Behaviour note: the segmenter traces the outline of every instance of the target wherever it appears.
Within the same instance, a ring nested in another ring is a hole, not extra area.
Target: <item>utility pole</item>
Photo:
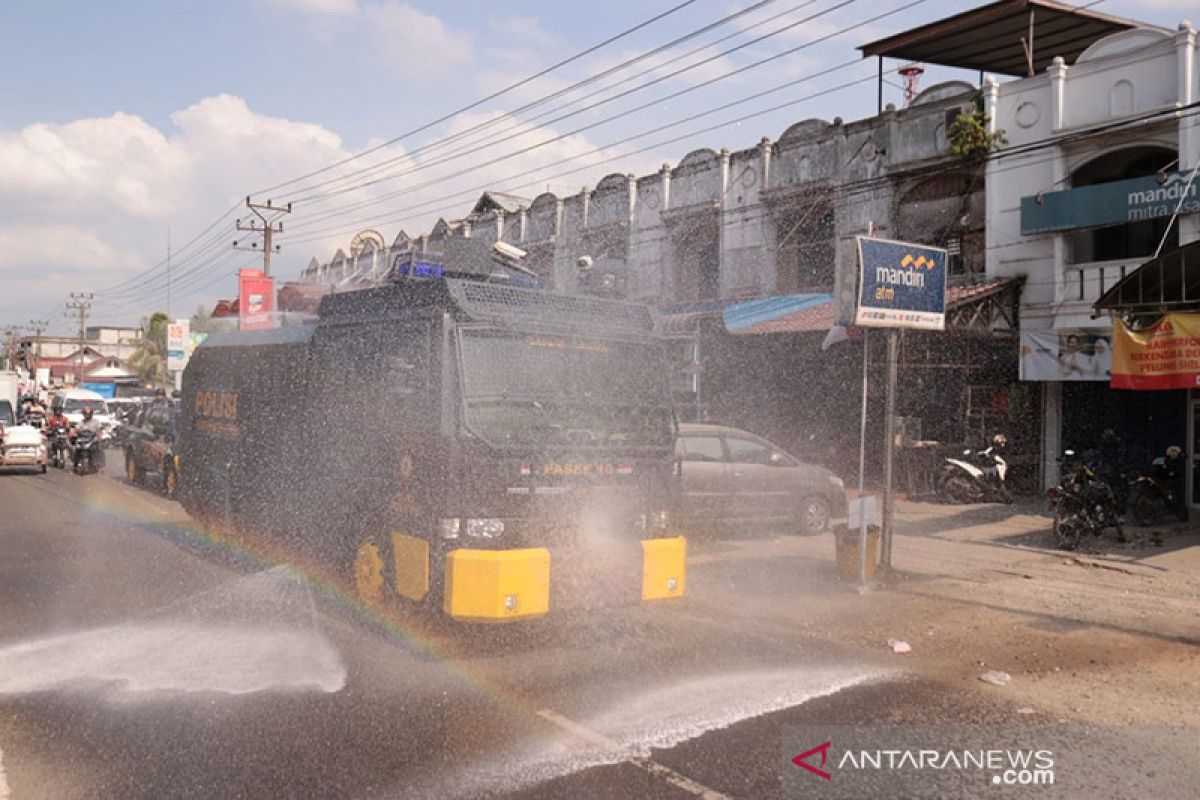
[[[234,249],[263,253],[263,274],[270,276],[271,255],[280,251],[279,246],[272,243],[274,234],[283,232],[283,225],[281,218],[285,215],[291,213],[292,206],[290,202],[285,206],[274,206],[269,198],[265,204],[254,204],[249,196],[246,199],[246,205],[257,218],[243,224],[240,218],[235,221],[236,231],[262,234],[263,238],[262,246],[257,242],[253,242],[248,246],[239,246],[237,239],[233,243]]]
[[[10,326],[5,329],[5,365],[7,369],[11,370],[15,368],[15,356],[17,339],[20,333],[20,329],[16,326]]]
[[[77,362],[77,383],[81,384],[83,376],[83,362],[85,342],[85,326],[87,313],[91,306],[94,295],[89,292],[72,292],[70,301],[66,303],[68,309],[76,311],[79,316],[78,341],[79,346]]]
[[[42,334],[49,324],[48,320],[30,320],[29,327],[33,330],[35,339],[35,348],[34,363],[35,367],[40,360],[42,352]],[[32,369],[31,375],[35,373]]]
[[[167,229],[167,245],[166,268],[166,312],[169,320],[171,317],[171,258],[172,254],[171,249],[171,238],[170,227],[168,224]]]

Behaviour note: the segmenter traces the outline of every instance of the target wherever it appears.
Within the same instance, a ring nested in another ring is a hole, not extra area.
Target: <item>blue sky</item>
[[[61,299],[71,290],[100,290],[135,279],[97,302],[97,319],[128,322],[164,304],[166,283],[155,271],[136,279],[165,254],[168,226],[177,249],[219,218],[237,198],[334,162],[448,113],[674,5],[671,0],[552,3],[401,0],[213,0],[203,3],[125,1],[8,3],[0,11],[0,275],[9,290],[0,294],[0,323],[22,324],[30,314],[58,314]],[[590,113],[557,122],[506,118],[504,112],[751,4],[748,0],[699,0],[675,14],[559,72],[362,160],[366,165],[386,158],[398,178],[320,203],[298,204],[277,274],[291,276],[313,256],[325,258],[374,220],[388,239],[401,227],[418,234],[436,219],[469,209],[472,186],[512,187],[505,179],[571,157],[586,169],[557,179],[564,167],[547,170],[545,182],[561,193],[574,192],[612,171],[644,172],[700,146],[740,148],[779,134],[792,122],[811,117],[855,119],[875,111],[874,63],[862,62],[729,112],[671,129],[682,133],[859,78],[862,84],[712,133],[623,157],[665,136],[608,148],[618,140],[855,58],[857,45],[976,5],[932,0],[743,74],[608,123],[604,118],[901,7],[912,0],[849,0],[778,0],[685,46],[687,50],[732,37],[672,67],[687,65],[811,15],[808,22]],[[234,292],[230,269],[243,264],[216,239],[232,226],[232,215],[183,257],[172,311],[180,313]],[[438,166],[414,149],[485,120],[523,138]],[[1092,7],[1173,28],[1196,7],[1191,0],[1106,1]],[[591,123],[603,124],[493,165],[480,164]],[[923,82],[973,76],[931,69]],[[901,90],[889,84],[885,100],[901,104]],[[282,199],[306,196],[293,184]],[[532,197],[541,189],[525,186],[518,192]],[[463,194],[439,206],[437,196]]]

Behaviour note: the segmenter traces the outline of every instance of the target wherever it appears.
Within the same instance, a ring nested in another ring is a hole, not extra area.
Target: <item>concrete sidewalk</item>
[[[1071,554],[1052,548],[1051,519],[1042,503],[1007,506],[948,506],[902,501],[897,504],[897,533],[893,548],[894,572],[884,584],[864,592],[835,578],[833,536],[767,538],[697,542],[692,548],[691,612],[773,624],[778,635],[821,640],[940,681],[993,693],[1065,718],[1113,724],[1200,723],[1200,528],[1127,529],[1131,544],[1118,544],[1111,533]],[[999,669],[1013,676],[1010,686],[998,687],[979,682],[980,673]],[[895,656],[887,646],[889,638],[910,642],[913,653]]]

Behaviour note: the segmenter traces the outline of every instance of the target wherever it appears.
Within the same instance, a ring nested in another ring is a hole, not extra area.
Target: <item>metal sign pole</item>
[[[866,586],[868,524],[865,499],[866,433],[867,429],[869,363],[868,330],[863,328],[863,365],[861,409],[858,497],[860,524],[859,528],[860,584]]]
[[[880,565],[881,569],[885,571],[890,570],[892,545],[894,506],[894,488],[895,414],[895,401],[898,379],[898,349],[899,329],[891,328],[888,332],[888,374],[885,429],[885,478]]]

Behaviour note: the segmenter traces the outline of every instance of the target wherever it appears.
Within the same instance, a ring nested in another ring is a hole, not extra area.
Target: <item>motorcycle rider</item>
[[[34,395],[28,395],[23,398],[22,413],[22,420],[26,422],[35,417],[39,417],[44,421],[46,414],[46,410],[40,399]]]
[[[66,417],[61,406],[56,406],[51,409],[50,415],[46,417],[43,426],[43,431],[50,443],[51,447],[55,447],[57,440],[55,436],[56,431],[60,429],[66,432],[70,436],[71,426],[70,422]]]
[[[73,430],[72,436],[73,440],[81,431],[91,431],[99,439],[102,429],[100,421],[94,418],[93,412],[90,406],[84,406],[82,413],[82,421]],[[97,471],[103,471],[103,450],[97,446],[95,452]],[[74,452],[73,466],[78,467],[80,454],[77,447]]]

